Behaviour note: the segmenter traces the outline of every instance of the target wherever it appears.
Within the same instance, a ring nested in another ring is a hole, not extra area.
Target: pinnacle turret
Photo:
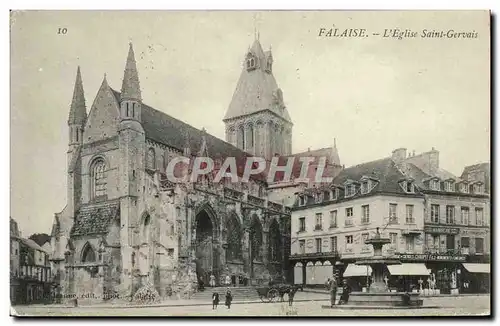
[[[140,101],[142,100],[141,95],[139,79],[136,64],[132,43],[130,43],[124,74],[121,91],[121,100],[135,100]]]
[[[83,85],[81,75],[80,67],[78,65],[76,79],[74,87],[73,96],[70,108],[69,118],[68,119],[68,124],[73,125],[83,125],[87,117],[85,100],[84,93]]]

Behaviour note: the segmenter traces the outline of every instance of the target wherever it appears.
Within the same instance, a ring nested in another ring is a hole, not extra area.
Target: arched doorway
[[[262,255],[263,233],[262,226],[257,216],[254,214],[250,228],[249,234],[250,250],[250,262],[251,278],[255,278],[254,271],[254,261],[261,262],[262,260]]]
[[[217,279],[216,262],[216,255],[214,243],[216,239],[216,229],[212,222],[211,217],[205,208],[196,215],[196,271],[198,280],[202,280],[208,286],[212,272]]]

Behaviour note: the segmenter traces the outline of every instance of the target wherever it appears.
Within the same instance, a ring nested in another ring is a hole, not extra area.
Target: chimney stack
[[[392,160],[397,164],[399,164],[403,162],[407,157],[407,149],[405,148],[397,148],[399,149],[395,149],[392,153]]]

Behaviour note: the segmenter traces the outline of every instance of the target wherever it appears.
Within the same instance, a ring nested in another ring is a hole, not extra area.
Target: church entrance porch
[[[206,287],[209,285],[210,277],[213,274],[216,280],[218,279],[218,259],[216,247],[217,240],[216,235],[216,229],[209,214],[206,210],[203,210],[196,215],[196,272],[198,281],[202,281]]]

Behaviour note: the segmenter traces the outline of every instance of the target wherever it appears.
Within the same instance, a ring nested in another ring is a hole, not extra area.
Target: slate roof
[[[397,166],[391,157],[381,159],[364,163],[346,168],[340,171],[329,186],[324,185],[319,187],[306,189],[304,192],[309,194],[335,188],[338,188],[338,195],[335,200],[338,201],[344,201],[366,196],[370,196],[376,194],[388,194],[412,196],[422,196],[417,190],[414,194],[406,193],[400,185],[400,182],[408,178]],[[359,182],[364,177],[368,177],[376,180],[376,186],[368,193],[362,195],[358,186],[355,195],[347,198],[344,197],[344,190],[345,182],[349,180]],[[308,196],[306,206],[315,204],[313,196]],[[300,207],[295,208],[300,209]]]
[[[486,163],[488,162],[484,163],[481,163],[468,166],[465,167],[462,173],[462,178],[465,178],[470,172],[475,171],[477,170],[486,172],[489,176],[490,168],[490,163]]]
[[[378,193],[408,194],[401,188],[399,182],[408,177],[399,170],[392,158],[389,157],[346,168],[341,171],[338,176],[334,178],[333,184],[343,186],[346,181],[349,180],[359,181],[364,176],[372,177],[378,180],[377,184],[369,194]]]
[[[279,105],[276,104],[275,95],[279,88],[272,72],[266,71],[267,58],[272,55],[270,51],[264,52],[259,41],[256,38],[249,52],[253,54],[258,60],[258,65],[256,69],[248,71],[244,65],[231,101],[225,116],[224,120],[251,114],[265,110],[270,110],[287,121],[292,122],[286,106],[281,110]]]
[[[109,226],[113,219],[119,217],[119,202],[103,202],[105,203],[94,204],[86,206],[82,206],[76,216],[71,232],[71,236],[78,235],[103,234],[108,234]]]
[[[236,147],[220,139],[194,127],[165,113],[155,109],[143,103],[142,105],[141,122],[147,138],[157,142],[177,149],[181,152],[186,145],[186,136],[188,136],[192,154],[198,153],[201,149],[203,137],[205,138],[209,155],[213,158],[217,158],[224,159],[228,157],[235,157],[237,162],[238,170],[238,174],[242,176],[247,157],[252,157],[252,155],[243,151]],[[120,100],[120,93],[112,89],[118,104]],[[265,180],[265,175],[254,175],[252,179]]]
[[[313,157],[314,161],[310,163],[311,169],[315,164],[319,164],[319,162],[322,157],[326,157],[328,161],[327,165],[325,167],[323,175],[325,177],[334,177],[335,170],[330,162],[333,152],[333,148],[323,148],[315,150],[310,150],[303,152],[296,153],[289,156],[279,156],[277,166],[285,166],[289,158],[295,158],[292,170],[292,178],[299,178],[301,173],[302,163],[298,158],[305,157]],[[275,175],[274,182],[279,182],[283,181],[284,177],[284,172],[278,170]],[[265,171],[267,176],[269,169],[269,164]]]

